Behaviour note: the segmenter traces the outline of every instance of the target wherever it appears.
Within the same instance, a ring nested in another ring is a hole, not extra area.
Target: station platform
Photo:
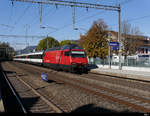
[[[110,68],[107,66],[108,67],[104,66],[106,67],[98,66],[100,67],[96,67],[92,69],[90,69],[90,72],[102,74],[107,75],[113,76],[121,78],[126,78],[134,80],[138,80],[143,81],[150,82],[150,67],[148,72],[146,69],[145,71],[143,70],[139,71],[141,70],[129,70],[125,69],[119,70],[119,66],[118,68],[117,66],[118,69],[114,68],[115,67]]]

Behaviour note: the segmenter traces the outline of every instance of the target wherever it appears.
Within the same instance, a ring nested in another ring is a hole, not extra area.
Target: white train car
[[[13,60],[16,61],[18,61],[28,63],[38,64],[42,64],[43,60],[42,59],[43,55],[43,51],[41,52],[37,52],[25,54],[18,55],[14,56]]]

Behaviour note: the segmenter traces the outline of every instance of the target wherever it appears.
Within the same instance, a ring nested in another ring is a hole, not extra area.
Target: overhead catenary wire
[[[22,19],[27,12],[31,7],[33,5],[29,4],[24,10],[22,14],[21,12],[21,14],[15,22],[14,25],[17,25]]]
[[[32,5],[30,3],[24,10],[22,14],[21,12],[21,14],[14,23],[14,27],[13,25],[14,28],[12,28],[11,32],[15,30],[17,24],[19,24],[19,23],[27,12],[30,8]]]
[[[7,38],[43,38],[47,36],[43,36],[41,35],[42,36],[32,35],[8,35],[0,34],[0,37]]]
[[[42,24],[43,19],[47,18],[48,16],[51,16],[54,15],[56,12],[57,11],[57,8],[55,9],[51,13],[50,10],[47,11],[47,13],[45,13],[45,14],[42,12],[42,16],[40,16],[42,19],[40,22],[42,26],[41,27],[48,27],[48,28],[51,28],[56,30],[56,28],[51,26],[44,26]],[[35,23],[37,23],[38,20],[37,16],[33,18],[33,20],[31,21],[32,23],[30,25],[34,25]],[[41,12],[41,11],[39,13]],[[43,10],[42,11],[43,11]],[[49,12],[50,12],[50,13]]]
[[[130,22],[131,22],[144,19],[146,18],[150,18],[150,14],[148,15],[147,15],[135,18],[128,19],[125,21]],[[113,24],[109,26],[112,26],[110,27],[117,26],[117,24]]]
[[[12,0],[12,1],[31,1],[31,0]],[[121,4],[123,4],[129,2],[129,0],[126,1],[124,1]],[[56,1],[56,0],[49,0],[49,1]],[[64,1],[61,1],[59,0],[59,2],[64,2]],[[28,9],[28,7],[26,9]],[[26,12],[27,10],[25,10]],[[77,2],[80,3],[80,2]],[[74,22],[75,22],[75,19]],[[66,1],[65,2],[66,2]],[[69,2],[69,1],[68,2]]]
[[[60,27],[60,29],[55,29],[55,31],[52,32],[53,33],[59,31],[59,30],[63,29],[69,26],[70,24],[68,24],[68,26],[67,25],[64,25],[64,26]],[[127,0],[127,1],[124,1],[120,3],[123,4],[130,2]],[[90,17],[93,17],[95,15],[89,16],[87,19],[85,17],[84,20],[88,20]],[[82,21],[83,19],[77,20],[79,22],[79,21]],[[12,0],[13,2],[14,0]],[[28,7],[26,9],[28,9]],[[95,13],[98,14],[98,13]],[[47,14],[49,14],[47,13]],[[51,1],[52,1],[52,0]],[[54,1],[54,0],[53,0]],[[63,1],[62,1],[63,2]],[[26,11],[26,10],[25,10]],[[55,10],[56,11],[56,10]],[[75,21],[74,21],[75,22]],[[50,32],[51,33],[51,32]]]

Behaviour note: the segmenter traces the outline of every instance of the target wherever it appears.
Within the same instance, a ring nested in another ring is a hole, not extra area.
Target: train
[[[74,73],[77,72],[84,73],[88,73],[88,62],[87,57],[85,51],[82,47],[79,46],[74,44],[69,44],[71,45],[65,45],[61,47],[57,47],[49,48],[44,51],[32,53],[24,54],[22,54],[14,56],[13,60],[16,61],[23,62],[27,63],[36,64],[53,69],[60,71],[62,70],[67,71]]]
[[[13,58],[14,52],[12,48],[6,47],[0,47],[0,61],[11,61]]]

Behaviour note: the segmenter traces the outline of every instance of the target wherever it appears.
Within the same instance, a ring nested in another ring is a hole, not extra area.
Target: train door
[[[70,62],[70,51],[65,51],[64,54],[64,64],[66,69],[69,70]]]

